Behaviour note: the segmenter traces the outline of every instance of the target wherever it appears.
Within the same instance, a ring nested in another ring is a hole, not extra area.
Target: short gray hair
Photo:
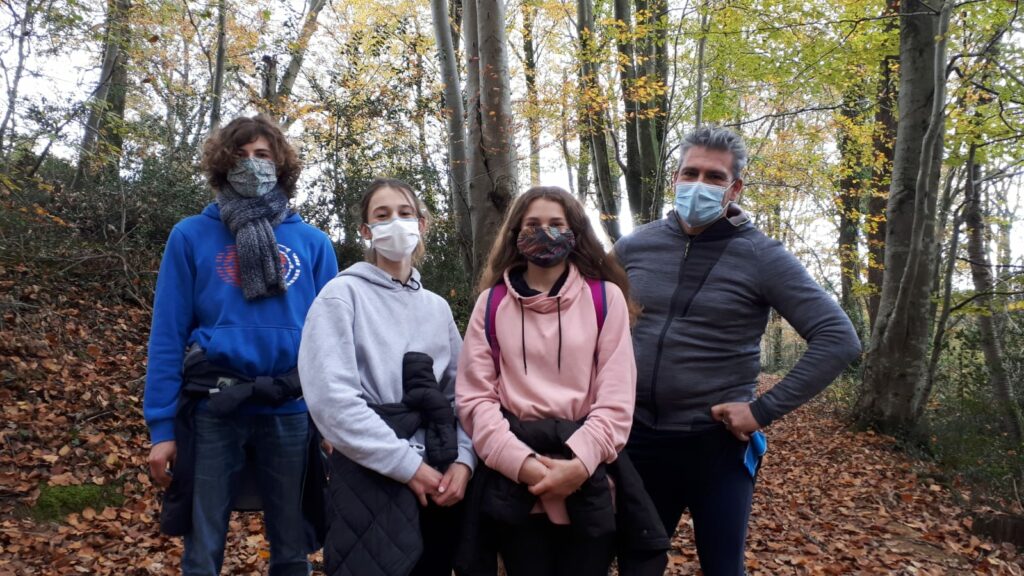
[[[677,170],[682,167],[683,160],[690,149],[694,147],[699,147],[730,152],[733,157],[733,163],[732,170],[734,179],[740,179],[748,161],[747,149],[740,135],[727,128],[711,126],[703,126],[691,132],[684,137],[680,147],[679,163]]]

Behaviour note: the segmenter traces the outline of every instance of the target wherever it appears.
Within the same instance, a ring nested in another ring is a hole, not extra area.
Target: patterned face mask
[[[252,198],[262,196],[274,189],[277,183],[276,166],[272,161],[255,157],[239,158],[235,166],[229,171],[226,178],[235,192],[244,197]]]
[[[575,236],[571,229],[546,226],[529,226],[523,228],[519,233],[517,239],[517,247],[519,251],[529,262],[545,268],[553,266],[565,260],[575,247]]]

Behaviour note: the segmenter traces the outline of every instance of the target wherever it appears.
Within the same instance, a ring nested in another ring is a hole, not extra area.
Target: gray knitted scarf
[[[253,197],[245,197],[236,193],[228,183],[218,192],[217,197],[222,220],[235,237],[238,252],[240,280],[245,298],[251,300],[277,295],[286,292],[283,269],[280,259],[278,244],[273,229],[289,215],[288,200],[280,185],[264,195]]]

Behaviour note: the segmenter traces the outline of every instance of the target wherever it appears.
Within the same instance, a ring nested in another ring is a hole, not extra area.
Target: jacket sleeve
[[[174,421],[178,397],[182,384],[182,364],[188,339],[194,324],[193,301],[195,270],[191,246],[181,229],[175,226],[170,235],[163,256],[157,280],[148,352],[148,360],[143,405],[143,413],[151,434],[151,440],[153,444],[174,440]]]
[[[338,264],[333,245],[329,237],[324,234],[320,252],[315,263],[314,276],[314,281],[316,293],[320,292],[324,286],[338,274]]]
[[[454,319],[450,317],[449,322],[449,338],[451,350],[450,362],[444,373],[442,385],[446,395],[452,403],[453,411],[455,403],[455,384],[457,376],[458,362],[462,346],[462,339]],[[473,448],[472,441],[459,420],[456,418],[458,453],[456,462],[465,464],[471,471],[475,469],[477,459]]]
[[[311,416],[324,438],[344,455],[360,465],[402,483],[408,483],[422,462],[422,458],[406,441],[399,439],[392,429],[368,405],[362,395],[353,328],[353,315],[350,303],[338,297],[325,297],[321,294],[313,303],[306,318],[299,350],[298,366],[303,393]]]
[[[807,349],[798,362],[778,384],[751,404],[752,414],[759,424],[764,427],[805,403],[829,385],[861,352],[860,341],[848,317],[835,300],[828,295],[810,276],[800,262],[779,243],[773,241],[759,252],[759,284],[764,298],[807,342]]]
[[[534,452],[512,433],[508,422],[502,414],[498,390],[498,376],[486,337],[484,327],[487,310],[487,300],[488,292],[484,292],[478,299],[471,317],[459,359],[456,383],[456,406],[459,419],[472,439],[474,448],[486,465],[518,483],[518,475],[524,461]]]
[[[567,445],[592,474],[600,463],[613,462],[625,445],[631,430],[636,390],[636,368],[630,331],[628,306],[620,289],[614,283],[606,282],[607,306],[607,315],[598,339],[596,375],[592,388],[592,406],[583,426],[568,439]]]

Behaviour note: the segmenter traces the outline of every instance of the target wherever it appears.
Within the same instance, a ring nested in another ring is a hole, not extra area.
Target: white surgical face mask
[[[371,233],[371,245],[376,252],[387,259],[396,262],[401,261],[412,254],[420,242],[419,219],[415,218],[404,219],[399,217],[388,221],[369,225]]]

